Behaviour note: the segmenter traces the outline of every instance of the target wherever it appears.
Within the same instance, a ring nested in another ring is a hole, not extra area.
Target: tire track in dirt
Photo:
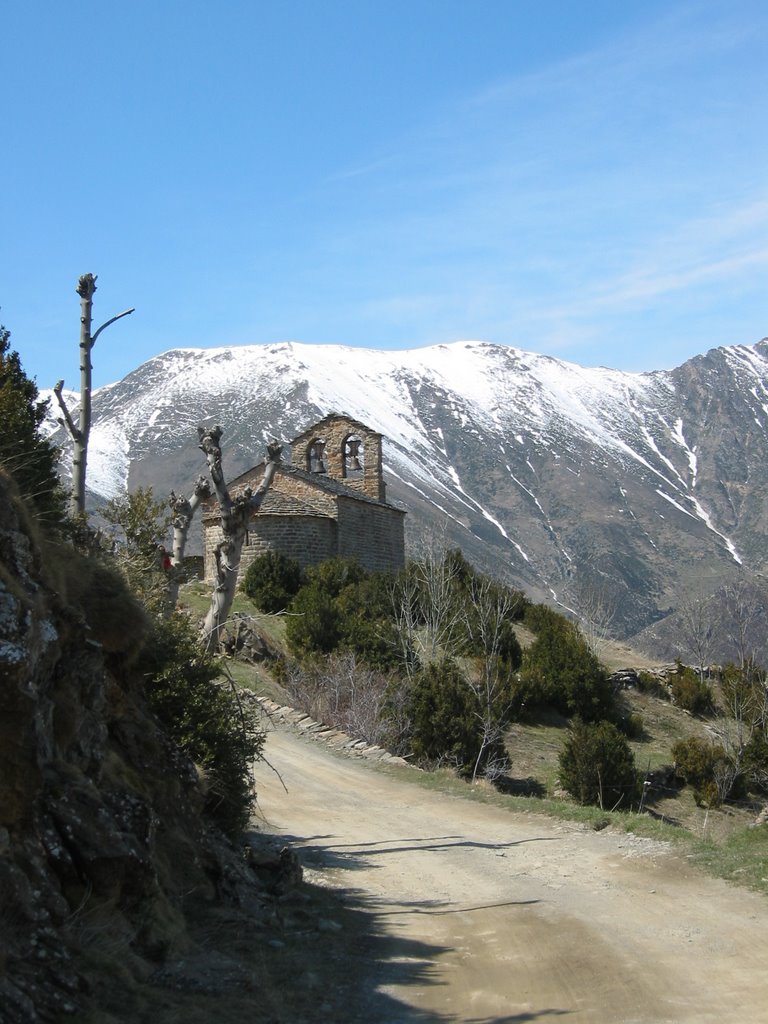
[[[500,1024],[562,1017],[597,1024],[739,1024],[768,1022],[765,964],[768,958],[768,909],[765,898],[701,875],[659,843],[607,830],[597,832],[543,817],[517,814],[467,799],[431,792],[407,781],[408,770],[382,767],[347,757],[281,728],[269,733],[265,752],[289,789],[263,764],[257,771],[258,802],[268,829],[295,845],[310,881],[339,890],[352,890],[387,937],[385,957],[379,948],[371,984],[371,994],[386,995],[389,1021],[453,1021]],[[340,983],[351,981],[340,964]]]

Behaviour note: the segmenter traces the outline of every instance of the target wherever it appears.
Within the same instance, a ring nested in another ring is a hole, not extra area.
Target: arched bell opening
[[[359,479],[364,476],[365,468],[365,449],[363,439],[359,434],[355,433],[347,436],[343,443],[342,450],[342,471],[344,479]]]
[[[306,468],[308,472],[315,474],[327,474],[326,441],[322,438],[317,438],[311,442],[307,449],[307,463]]]

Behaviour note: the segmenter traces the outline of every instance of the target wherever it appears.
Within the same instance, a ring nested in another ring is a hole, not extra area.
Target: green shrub
[[[349,583],[340,591],[334,602],[339,618],[340,648],[353,653],[371,667],[385,672],[402,666],[404,654],[404,646],[394,621],[391,592],[394,578],[388,573],[365,573],[360,579]]]
[[[692,713],[702,715],[710,713],[714,707],[713,693],[709,685],[701,680],[695,671],[689,667],[682,665],[678,660],[675,670],[669,677],[669,682],[673,699],[676,705],[682,709]]]
[[[613,717],[615,710],[615,695],[607,673],[592,652],[578,629],[562,617],[554,613],[550,616],[541,616],[539,633],[533,644],[524,652],[520,677],[520,688],[529,706],[549,705],[567,716],[577,715],[586,721],[598,721]]]
[[[335,558],[324,562],[306,571],[307,582],[292,599],[286,631],[286,639],[291,652],[298,657],[344,651],[352,653],[369,667],[386,672],[400,667],[409,654],[407,639],[401,636],[394,621],[391,591],[394,579],[387,573],[367,573],[353,559]]]
[[[768,790],[768,734],[764,725],[763,727],[754,731],[745,748],[743,766],[745,774],[751,784],[764,792]]]
[[[565,617],[547,605],[527,603],[524,609],[523,622],[526,627],[536,634],[546,629],[558,629],[564,626],[572,625]]]
[[[188,618],[178,614],[157,621],[153,638],[144,651],[140,663],[146,679],[146,693],[150,706],[169,734],[186,754],[202,769],[208,784],[206,808],[218,825],[230,836],[237,836],[247,826],[253,804],[252,763],[262,752],[264,737],[254,705],[241,702],[234,690],[215,682],[218,672],[215,660],[205,652]]]
[[[302,584],[302,572],[298,562],[277,551],[270,551],[252,561],[245,573],[242,584],[242,590],[254,603],[261,612],[275,614],[286,609],[299,590]]]
[[[605,721],[590,723],[576,719],[572,725],[559,757],[559,774],[562,785],[580,804],[593,804],[607,810],[620,806],[627,809],[638,793],[638,779],[633,754],[626,739],[612,723]]]
[[[341,635],[340,648],[352,652],[369,666],[384,672],[397,669],[401,666],[405,655],[396,626],[391,619],[373,619],[366,615],[365,611],[361,610],[355,616],[341,617],[340,624]]]
[[[307,584],[333,598],[337,598],[348,585],[358,583],[367,575],[355,558],[336,557],[324,561],[315,566],[309,567],[306,571]]]
[[[152,487],[139,487],[136,491],[110,500],[101,510],[102,517],[111,525],[120,528],[129,554],[138,554],[161,568],[162,563],[158,556],[158,546],[165,542],[171,521],[171,516],[166,502],[155,501]]]
[[[615,719],[615,723],[620,732],[629,739],[637,741],[644,739],[646,737],[646,733],[642,715],[638,713],[626,713],[618,715]]]
[[[40,401],[36,384],[23,370],[18,353],[10,349],[10,332],[0,325],[0,430],[0,462],[13,476],[22,496],[29,501],[37,517],[48,526],[61,526],[65,516],[65,495],[57,476],[58,449],[42,435],[41,429],[46,417],[48,401]]]
[[[408,712],[411,724],[411,746],[416,757],[430,763],[449,763],[465,774],[472,773],[482,745],[479,702],[456,663],[449,659],[430,663],[415,677],[411,692]]]
[[[341,638],[340,615],[330,594],[317,585],[311,584],[302,588],[291,603],[286,628],[286,643],[293,654],[298,657],[319,653],[327,654],[335,650]]]
[[[675,742],[672,751],[677,775],[693,788],[695,803],[709,807],[718,806],[728,794],[724,790],[724,781],[730,778],[728,758],[725,750],[721,745],[696,737]]]
[[[637,687],[640,692],[656,697],[662,700],[669,701],[671,696],[669,690],[657,676],[645,671],[640,671],[637,677]]]

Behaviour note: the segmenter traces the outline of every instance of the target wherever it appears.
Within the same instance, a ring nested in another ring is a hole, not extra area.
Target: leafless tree
[[[694,596],[690,594],[684,594],[677,603],[677,613],[680,626],[680,637],[688,657],[692,658],[701,682],[703,682],[707,670],[710,665],[717,638],[716,609],[712,596]]]
[[[581,630],[593,654],[599,659],[612,639],[612,627],[618,612],[620,601],[615,589],[604,582],[591,582],[579,591],[577,606]]]
[[[416,648],[419,618],[419,585],[414,573],[406,570],[390,582],[388,592],[396,628],[394,633],[399,659],[406,677],[411,680],[418,666],[418,659],[416,655]]]
[[[460,566],[445,549],[440,550],[433,548],[421,558],[411,564],[417,587],[420,652],[426,661],[434,661],[443,656],[454,656],[457,652],[457,628],[463,618],[463,610],[456,598],[456,585],[460,572]]]
[[[212,483],[219,504],[220,522],[223,535],[215,550],[216,573],[210,607],[204,623],[202,633],[208,650],[213,651],[219,648],[221,630],[227,620],[234,599],[240,564],[241,553],[250,519],[259,509],[265,495],[270,487],[281,458],[282,447],[275,440],[269,445],[263,478],[254,492],[248,488],[239,496],[232,498],[224,480],[220,442],[223,430],[218,425],[210,429],[198,428],[199,446],[206,456]]]
[[[80,516],[85,515],[85,498],[87,459],[92,416],[92,371],[91,352],[100,333],[114,322],[132,313],[134,308],[127,309],[106,321],[95,332],[91,334],[92,306],[97,277],[91,273],[80,276],[76,290],[81,299],[80,336],[80,379],[81,385],[78,424],[75,424],[62,395],[64,380],[59,380],[53,389],[64,418],[60,422],[65,426],[73,442],[73,482],[71,508],[73,515]]]
[[[503,746],[503,724],[510,710],[508,668],[502,656],[509,624],[521,597],[485,575],[471,578],[469,601],[463,608],[464,626],[473,650],[479,653],[479,674],[475,677],[468,675],[467,682],[474,692],[478,703],[481,728],[481,743],[473,770],[473,782],[490,748]],[[490,776],[502,774],[509,767],[506,758],[501,757],[495,765],[485,765],[484,774]]]
[[[743,671],[757,662],[757,642],[763,639],[766,610],[766,596],[763,590],[756,582],[749,580],[739,580],[726,585],[722,592],[720,631],[737,666]]]
[[[753,738],[768,729],[768,689],[764,672],[756,669],[753,664],[749,663],[743,668],[728,666],[722,671],[721,688],[722,713],[708,726],[709,732],[716,738],[726,755],[722,765],[716,773],[715,779],[721,801],[729,795],[736,779],[743,771],[745,754]],[[768,781],[768,767],[755,766],[757,774],[753,781],[764,786]]]
[[[184,559],[189,530],[195,513],[202,501],[211,495],[212,491],[209,481],[202,475],[197,478],[191,496],[177,495],[172,490],[169,496],[169,504],[172,516],[173,542],[168,590],[168,604],[171,610],[176,607],[181,576],[181,567]]]

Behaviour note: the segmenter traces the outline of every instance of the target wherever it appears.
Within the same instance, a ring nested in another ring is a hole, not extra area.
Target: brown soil
[[[304,918],[287,902],[295,927],[284,934],[290,951],[281,1008],[266,991],[260,1008],[271,998],[275,1020],[472,1022],[476,1024],[508,1024],[559,1017],[605,1024],[681,1022],[768,1022],[764,970],[768,948],[768,915],[764,898],[701,875],[659,843],[606,830],[599,833],[557,821],[515,814],[484,804],[423,790],[406,779],[409,769],[385,770],[338,754],[286,731],[270,734],[266,757],[278,768],[289,792],[266,766],[259,767],[257,782],[264,829],[298,848],[308,880],[327,891],[326,919]]]

